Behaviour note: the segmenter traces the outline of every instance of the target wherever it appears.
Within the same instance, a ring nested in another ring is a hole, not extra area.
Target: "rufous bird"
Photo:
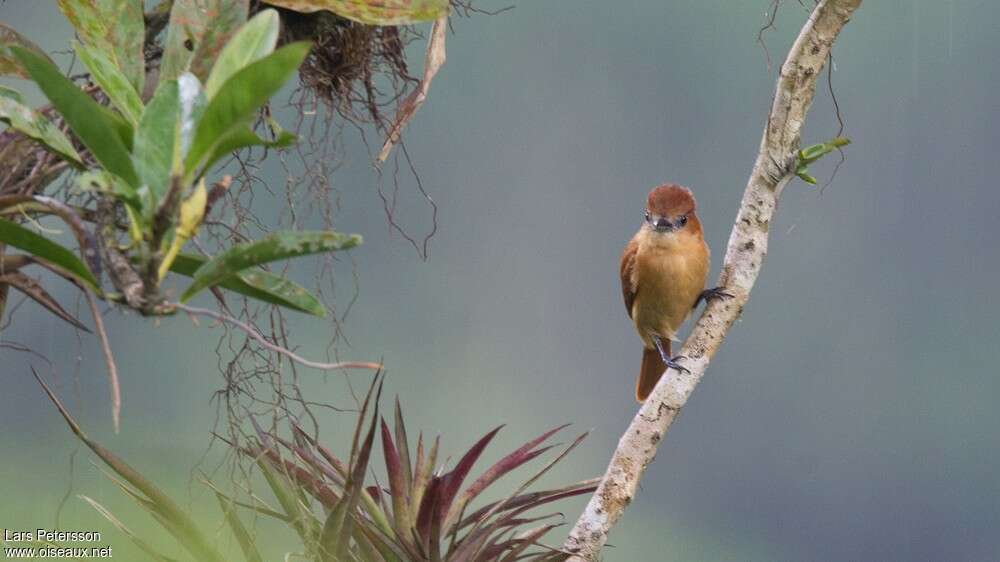
[[[620,273],[625,307],[644,345],[640,371],[636,388],[636,397],[639,402],[644,401],[667,368],[690,372],[677,362],[684,356],[671,357],[671,345],[681,325],[702,299],[722,298],[731,296],[719,288],[704,290],[709,269],[710,251],[704,240],[701,224],[696,214],[696,203],[690,189],[674,184],[664,184],[650,191],[641,227],[625,247],[621,258]]]

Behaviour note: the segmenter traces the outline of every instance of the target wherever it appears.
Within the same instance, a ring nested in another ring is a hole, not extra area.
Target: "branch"
[[[358,369],[379,370],[383,367],[380,363],[368,362],[342,362],[332,363],[318,362],[306,359],[283,347],[270,342],[253,327],[231,316],[208,309],[194,307],[180,303],[170,303],[166,306],[181,310],[191,315],[207,316],[221,322],[227,323],[243,331],[251,338],[267,349],[284,356],[294,362],[304,366],[324,370],[347,369]]]
[[[667,370],[621,438],[603,478],[564,544],[564,550],[574,553],[573,562],[596,561],[611,529],[633,498],[644,470],[652,462],[660,442],[704,374],[709,363],[746,304],[767,252],[768,232],[781,191],[795,175],[801,130],[815,92],[816,80],[838,35],[862,0],[820,0],[792,47],[781,70],[771,110],[754,167],[748,181],[730,237],[719,283],[733,298],[709,302],[681,350],[690,374]]]

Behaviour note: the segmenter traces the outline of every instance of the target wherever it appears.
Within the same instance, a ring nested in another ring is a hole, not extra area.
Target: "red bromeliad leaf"
[[[257,421],[255,417],[251,415],[249,418],[257,436],[263,447],[267,449],[274,449],[275,447],[272,437],[268,432],[264,431]]]
[[[560,489],[535,492],[528,493],[516,496],[507,501],[497,513],[501,513],[527,506],[531,508],[577,495],[588,494],[596,490],[599,479],[590,479]],[[460,530],[478,521],[502,502],[494,502],[483,507],[472,514],[462,519],[458,526]]]
[[[263,448],[256,452],[256,456],[263,455],[272,465],[275,469],[287,475],[299,488],[315,498],[323,505],[329,509],[334,507],[340,498],[333,490],[307,470],[287,459],[282,459],[276,451]]]
[[[589,432],[584,432],[545,465],[526,481],[504,500],[497,504],[482,516],[482,518],[474,523],[473,531],[484,522],[489,521],[495,513],[505,507],[507,502],[518,495],[533,484],[549,470],[558,463],[586,438]],[[514,514],[523,512],[522,509]]]
[[[319,443],[299,426],[293,422],[292,427],[296,435],[304,439],[319,452],[322,457],[334,468],[334,470],[344,478],[346,478],[348,471],[346,466],[343,462],[333,455],[329,449]]]
[[[417,531],[424,544],[426,550],[430,532],[431,522],[436,511],[436,505],[439,496],[443,478],[437,475],[431,475],[426,487],[421,503],[417,520]]]
[[[375,504],[381,507],[382,501],[382,489],[378,486],[367,486],[365,489],[366,493],[371,497]]]
[[[436,454],[440,438],[436,439],[429,457],[425,459],[422,435],[422,433],[419,433],[414,471],[414,477],[409,494],[409,517],[410,521],[416,521],[433,466],[436,461]]]
[[[527,531],[508,543],[499,545],[500,549],[494,556],[498,556],[507,551],[507,555],[499,562],[515,562],[522,553],[535,544],[543,536],[551,530],[558,526],[558,524],[549,524]]]
[[[534,449],[554,434],[568,426],[568,423],[548,431],[528,442],[496,463],[488,469],[468,487],[462,493],[458,500],[450,508],[446,521],[445,527],[449,526],[467,505],[471,501],[495,481],[511,471],[541,455],[552,447],[545,447],[538,450]]]
[[[398,537],[388,535],[376,525],[359,525],[358,527],[363,535],[371,542],[385,560],[401,561],[417,560],[421,560],[425,558],[422,554],[415,549],[413,545],[400,542]]]
[[[384,458],[389,481],[390,493],[392,501],[393,520],[397,534],[404,538],[412,525],[409,515],[408,504],[408,495],[409,491],[400,458],[387,425],[383,419],[381,423],[381,433]]]
[[[412,485],[413,475],[408,445],[408,440],[404,421],[399,400],[397,395],[395,403],[395,410],[394,414],[395,424],[395,444],[398,449],[403,476],[405,480],[405,487],[408,491]]]
[[[491,541],[491,537],[496,533],[503,533],[520,526],[534,523],[562,515],[558,513],[553,513],[531,518],[506,517],[497,520],[489,525],[473,531],[467,535],[453,552],[449,553],[448,562],[470,562],[481,559],[492,560],[492,558],[484,557],[480,558],[475,555],[482,552]]]
[[[483,451],[503,426],[499,426],[487,434],[472,446],[459,461],[453,470],[446,474],[443,478],[435,516],[435,520],[443,524],[453,501],[464,480]]]
[[[306,448],[290,442],[276,435],[269,436],[291,451],[305,463],[309,467],[322,474],[336,485],[342,487],[345,482],[339,473],[332,467],[323,462],[314,454]]]
[[[355,545],[358,552],[354,559],[366,562],[387,562],[386,559],[376,545],[368,538],[367,534],[357,530],[366,526],[362,524],[361,525],[355,524],[356,529],[353,535]]]

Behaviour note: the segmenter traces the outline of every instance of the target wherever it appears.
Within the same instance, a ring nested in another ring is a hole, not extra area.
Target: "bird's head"
[[[644,217],[644,225],[658,233],[668,233],[680,231],[686,228],[695,211],[695,200],[690,190],[677,184],[665,184],[651,190],[648,196]]]

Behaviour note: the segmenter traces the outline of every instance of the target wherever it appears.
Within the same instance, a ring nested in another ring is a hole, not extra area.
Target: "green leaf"
[[[349,559],[347,555],[353,530],[354,519],[351,515],[355,513],[360,496],[367,493],[364,488],[364,478],[367,470],[379,416],[379,402],[382,386],[377,375],[373,379],[359,414],[352,448],[350,472],[345,482],[341,496],[335,507],[330,512],[325,520],[320,538],[320,561],[325,562],[337,562]],[[359,446],[358,438],[363,427],[369,403],[374,403],[373,412],[367,434]]]
[[[843,137],[837,137],[824,143],[814,144],[799,151],[798,159],[801,164],[810,164],[814,162],[827,154],[844,146],[850,144],[850,140]]]
[[[111,62],[120,69],[122,73],[137,92],[141,92],[144,85],[145,60],[143,51],[145,35],[143,12],[143,0],[58,0],[58,6],[73,26],[84,43],[104,53]]]
[[[93,79],[107,95],[110,101],[133,126],[137,124],[143,111],[143,104],[138,92],[118,67],[100,49],[80,43],[74,42],[73,46],[76,53],[90,72]]]
[[[255,299],[321,317],[325,316],[326,310],[320,301],[301,286],[291,281],[262,270],[253,269],[239,272],[219,282],[217,286]],[[192,276],[208,259],[202,256],[180,253],[171,265],[170,270],[183,275]]]
[[[122,201],[134,210],[140,212],[143,207],[135,189],[128,185],[120,178],[103,170],[94,168],[83,172],[76,176],[75,181],[77,188],[83,191],[95,191],[111,195]]]
[[[851,142],[849,138],[843,137],[835,137],[826,143],[836,148],[837,148],[849,145]]]
[[[279,29],[279,18],[277,12],[271,8],[259,13],[248,21],[229,41],[222,50],[214,64],[205,84],[206,95],[209,99],[213,98],[225,82],[234,74],[248,65],[270,54],[274,51],[277,41]]]
[[[231,131],[223,136],[205,163],[203,168],[207,168],[220,159],[227,156],[240,149],[255,146],[262,146],[272,148],[283,148],[294,144],[297,140],[297,136],[287,131],[280,131],[277,138],[271,141],[261,138],[247,127],[243,127]]]
[[[0,97],[8,98],[14,101],[23,105],[24,101],[20,93],[16,90],[7,86],[0,84]]]
[[[48,55],[43,51],[34,43],[24,37],[15,30],[2,22],[0,22],[0,76],[7,76],[12,75],[24,78],[29,78],[27,73],[10,51],[9,47],[17,45],[32,51],[43,57],[48,58]]]
[[[228,523],[242,551],[247,562],[263,562],[263,559],[256,547],[254,536],[249,533],[237,514],[235,504],[228,500],[223,494],[216,492],[216,497]]]
[[[268,4],[300,12],[310,13],[322,10],[330,11],[345,18],[369,25],[387,26],[392,25],[406,25],[423,21],[435,20],[448,13],[449,0],[272,0],[264,0]]]
[[[82,159],[63,132],[44,116],[21,103],[20,97],[16,91],[4,89],[0,96],[0,120],[6,123],[12,128],[40,142],[72,163],[77,166],[82,166]]]
[[[185,169],[188,179],[195,179],[199,170],[203,173],[213,155],[217,154],[217,149],[234,130],[247,127],[258,109],[276,93],[295,72],[312,47],[306,41],[287,45],[264,58],[249,65],[232,76],[209,103],[199,121],[191,147],[185,159]]]
[[[329,231],[311,231],[304,232],[280,231],[273,233],[258,241],[236,245],[230,248],[201,266],[194,274],[192,283],[181,296],[181,301],[185,302],[201,290],[218,284],[232,275],[250,267],[274,261],[310,254],[343,250],[359,245],[362,240],[361,236],[354,234],[350,235]]]
[[[154,208],[168,188],[172,171],[179,160],[178,131],[181,111],[178,80],[161,81],[149,103],[142,114],[134,141],[133,156],[141,184],[148,187]]]
[[[130,493],[142,505],[148,508],[160,523],[177,538],[180,543],[200,562],[222,562],[226,560],[215,548],[194,522],[168,495],[163,492],[142,474],[116,455],[86,435],[82,429],[52,392],[35,373],[36,378],[75,435],[110,468],[137,491],[130,491],[128,487],[122,486],[125,491]]]
[[[136,535],[106,508],[102,505],[88,496],[82,495],[78,495],[79,498],[85,501],[121,532],[127,536],[133,543],[156,562],[174,562],[170,558],[160,553],[154,548]]]
[[[14,54],[55,107],[59,110],[68,125],[105,169],[119,176],[135,188],[139,186],[138,178],[132,164],[126,141],[130,136],[122,127],[130,131],[130,127],[116,115],[106,108],[98,104],[69,80],[49,61],[32,52],[19,47],[11,47]]]
[[[174,0],[171,11],[161,68],[161,79],[174,79],[187,70],[202,80],[206,79],[217,57],[229,39],[246,20],[248,11],[248,0]]]
[[[77,278],[95,291],[100,292],[98,281],[84,263],[68,249],[38,234],[15,223],[0,218],[0,242],[20,249],[36,257],[59,267]]]
[[[284,467],[277,465],[277,461],[265,455],[258,455],[257,464],[265,478],[266,482],[274,495],[293,529],[298,533],[303,542],[307,545],[311,544],[319,534],[320,523],[313,513],[299,499],[299,495],[295,486]]]
[[[185,158],[189,151],[195,135],[197,125],[203,114],[208,102],[202,86],[197,77],[189,73],[183,73],[178,79],[181,109],[180,124],[180,155],[181,159]]]

